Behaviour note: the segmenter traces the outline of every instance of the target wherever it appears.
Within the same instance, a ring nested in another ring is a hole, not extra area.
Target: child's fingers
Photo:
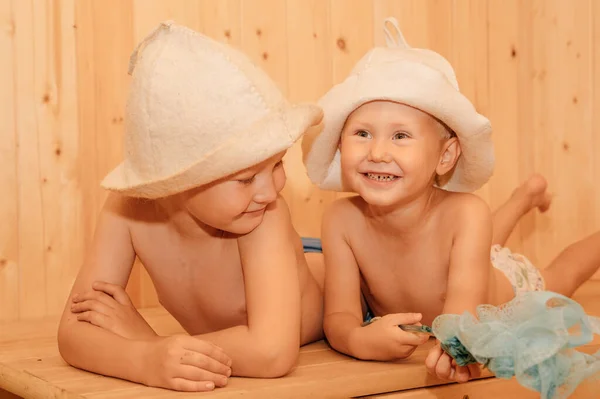
[[[429,340],[428,336],[424,334],[420,334],[416,333],[406,332],[398,328],[397,335],[398,333],[397,339],[398,343],[402,345],[418,346],[423,344]]]
[[[220,374],[216,374],[201,368],[191,365],[185,365],[181,364],[175,372],[175,376],[183,378],[187,380],[212,382],[218,387],[223,387],[227,385],[228,380],[226,376]]]
[[[210,391],[214,390],[215,386],[214,382],[210,381],[193,381],[182,378],[173,378],[169,384],[171,389],[179,391],[190,392],[203,392]]]
[[[109,318],[105,315],[94,311],[85,311],[77,315],[77,320],[81,321],[88,322],[93,325],[103,328],[107,329],[108,323]]]
[[[443,352],[439,343],[438,343],[430,350],[426,358],[425,363],[428,372],[433,375],[435,374],[435,370],[437,363]]]
[[[399,313],[395,314],[391,314],[385,317],[394,325],[407,324],[412,324],[419,323],[422,318],[422,314],[418,313]]]
[[[462,383],[469,381],[470,377],[471,377],[469,368],[465,366],[456,366],[455,370],[456,370],[455,374],[455,378],[457,382]]]
[[[79,313],[87,311],[94,311],[108,316],[113,308],[112,308],[101,302],[96,300],[87,300],[82,302],[76,303],[71,304],[71,312],[75,313]]]
[[[451,358],[444,352],[440,357],[435,368],[435,372],[438,377],[447,380],[451,380],[454,376],[454,371],[451,365]]]
[[[193,337],[184,336],[181,338],[186,339],[182,346],[188,350],[197,352],[203,354],[212,358],[228,367],[230,367],[232,363],[231,359],[225,353],[221,348],[209,342],[198,339]]]
[[[466,367],[468,367],[471,379],[475,378],[479,378],[481,375],[481,369],[479,365],[480,364],[470,364]]]
[[[181,364],[193,366],[221,376],[228,377],[231,375],[231,368],[209,356],[203,354],[198,352],[186,351],[181,358]]]
[[[121,286],[101,281],[95,281],[92,286],[94,290],[101,291],[111,296],[119,303],[123,305],[131,305],[131,301],[125,290]]]
[[[417,346],[407,345],[399,345],[396,349],[394,356],[395,359],[405,359],[412,355],[412,353],[416,350]]]
[[[200,381],[212,381],[218,387],[223,387],[227,385],[228,381],[228,376],[218,373],[214,373],[202,367],[197,366],[193,365],[185,365],[181,364],[180,373],[176,376],[180,376],[186,379]]]
[[[79,303],[87,301],[97,301],[104,304],[109,307],[114,309],[116,305],[114,300],[111,296],[99,291],[88,291],[82,294],[77,294],[73,296],[72,301],[74,303]]]

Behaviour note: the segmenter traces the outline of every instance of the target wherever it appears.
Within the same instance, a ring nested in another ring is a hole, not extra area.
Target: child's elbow
[[[76,358],[73,356],[76,354],[72,347],[72,341],[73,337],[72,330],[64,321],[61,321],[58,331],[57,336],[57,341],[59,352],[64,361],[68,363],[69,365],[76,366]]]
[[[275,378],[282,377],[290,373],[293,369],[296,363],[299,353],[299,348],[297,342],[293,345],[289,344],[286,345],[270,343],[266,343],[260,352],[258,362],[256,369],[259,374],[257,377],[268,378]]]

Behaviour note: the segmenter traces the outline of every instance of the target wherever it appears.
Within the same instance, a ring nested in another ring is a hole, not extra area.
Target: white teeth
[[[393,175],[383,174],[366,173],[367,177],[370,179],[378,181],[392,181],[397,179],[398,177]]]

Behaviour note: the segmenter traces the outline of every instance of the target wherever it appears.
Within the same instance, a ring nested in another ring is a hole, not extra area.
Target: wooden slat
[[[42,177],[40,159],[40,151],[47,150],[39,148],[40,121],[36,112],[45,100],[44,88],[41,84],[43,70],[38,68],[38,64],[42,61],[45,42],[44,32],[40,32],[35,28],[34,12],[35,14],[34,2],[22,1],[11,2],[14,14],[14,50],[16,67],[14,80],[16,117],[15,122],[18,143],[16,151],[18,174],[18,205],[19,280],[19,314],[21,318],[42,316],[47,314],[46,297],[46,280],[44,234],[45,224],[43,210],[42,187]]]
[[[332,38],[329,25],[330,13],[329,1],[315,0],[287,0],[287,28],[288,88],[290,102],[315,102],[332,86],[332,60],[330,45]],[[302,162],[301,141],[289,150],[284,162],[288,180],[283,193],[291,209],[293,223],[300,236],[320,237],[322,215],[325,207],[335,199],[335,193],[320,190],[310,182]]]
[[[242,33],[241,31],[242,27],[241,0],[225,0],[221,1],[203,0],[200,3],[201,28],[202,32],[217,40],[233,45],[240,48],[242,44]]]
[[[329,50],[332,54],[333,60],[333,84],[341,83],[347,76],[355,65],[373,46],[374,29],[382,29],[381,21],[374,24],[373,5],[373,0],[361,0],[354,2],[352,7],[348,7],[346,2],[342,0],[331,0],[331,38],[329,46]]]
[[[287,96],[287,51],[286,5],[285,1],[275,0],[254,0],[250,2],[241,1],[241,49],[260,67],[273,79],[283,93]]]
[[[184,0],[165,1],[161,0],[133,0],[132,7],[132,13],[134,25],[134,43],[137,43],[144,39],[160,22],[171,20],[178,24],[184,25],[194,30],[200,30],[202,26],[201,21],[200,3],[196,1]]]
[[[40,39],[35,46],[36,89],[37,97],[41,100],[37,109],[38,135],[41,199],[43,219],[43,245],[46,292],[45,302],[48,314],[56,314],[62,311],[69,290],[74,280],[74,275],[83,261],[84,243],[83,237],[81,193],[79,189],[79,166],[81,162],[77,118],[77,81],[75,51],[74,1],[61,2],[34,2],[34,37]]]
[[[593,200],[594,190],[591,142],[593,138],[591,122],[591,107],[590,34],[589,3],[581,1],[567,4],[560,1],[540,1],[535,3],[531,24],[533,31],[532,47],[534,84],[531,91],[534,108],[531,116],[536,134],[532,145],[537,151],[529,153],[536,161],[536,168],[547,175],[554,196],[553,205],[546,218],[536,222],[537,248],[535,261],[542,267],[548,264],[565,246],[598,228],[591,216],[597,202]]]
[[[84,253],[91,243],[98,213],[104,197],[97,180],[96,111],[96,88],[95,79],[96,69],[99,67],[95,61],[94,51],[95,47],[94,38],[93,8],[90,0],[74,2],[74,20],[73,28],[75,32],[75,54],[77,70],[78,128],[79,132],[78,140],[79,146],[79,162],[85,162],[85,167],[77,167],[78,182],[81,198],[81,211],[79,215],[83,228],[81,234],[84,245],[82,249]],[[81,264],[72,263],[68,266],[73,269],[69,276],[74,279]]]
[[[521,86],[520,74],[522,70],[521,65],[528,65],[530,54],[523,50],[521,33],[521,29],[527,29],[525,25],[514,23],[528,10],[522,10],[517,0],[509,0],[501,3],[492,1],[488,3],[489,41],[488,77],[489,81],[489,112],[487,116],[492,124],[495,150],[496,154],[495,173],[490,182],[490,206],[495,209],[507,200],[513,191],[521,181],[519,170],[520,151],[519,144],[520,131],[519,120],[520,112],[529,112],[533,104],[527,103],[522,103],[519,97]],[[521,251],[519,230],[509,238],[507,246],[516,251]]]
[[[0,389],[0,399],[19,399],[21,398],[7,391]]]
[[[592,80],[592,125],[593,139],[591,145],[592,154],[600,154],[600,135],[598,134],[600,127],[600,46],[596,45],[600,42],[600,2],[590,0],[591,6],[590,14],[591,24],[591,42],[592,52],[591,56],[592,70],[591,74]],[[600,158],[592,156],[593,166],[593,175],[596,182],[600,174]],[[594,191],[594,199],[600,198],[600,185],[593,183]],[[600,226],[600,210],[596,208],[594,214],[595,225]],[[600,269],[593,278],[600,280]]]
[[[4,222],[0,223],[0,304],[0,321],[17,319],[19,315],[19,291],[18,226],[18,191],[17,146],[15,88],[16,61],[15,56],[15,24],[12,6],[12,2],[2,1],[0,5],[0,19],[7,33],[0,36],[0,53],[4,58],[0,65],[0,116],[0,158],[2,162],[0,169],[0,185],[4,193],[0,198],[0,219]]]
[[[396,392],[379,395],[368,396],[370,398],[393,399],[459,399],[500,398],[539,399],[541,394],[523,387],[514,378],[510,380],[496,379],[486,379],[465,384],[454,384],[443,386],[400,392]],[[582,384],[575,392],[568,396],[571,399],[593,399],[597,398],[597,387],[593,386],[593,383]]]
[[[430,399],[491,398],[496,398],[517,397],[520,399],[538,399],[540,395],[519,385],[515,379],[509,381],[497,379],[484,379],[484,380],[472,382],[468,384],[453,384],[446,386],[442,386],[423,389],[404,391],[370,396],[371,398],[392,399]]]

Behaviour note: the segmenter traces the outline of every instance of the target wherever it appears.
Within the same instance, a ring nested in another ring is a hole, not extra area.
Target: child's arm
[[[447,287],[447,293],[443,313],[461,314],[466,310],[474,314],[477,306],[488,302],[487,294],[489,289],[490,257],[490,250],[492,242],[492,219],[489,207],[483,200],[473,195],[469,195],[464,197],[457,209],[456,231],[450,257],[450,263]]]
[[[490,251],[492,239],[492,219],[490,209],[484,201],[473,195],[465,195],[459,206],[457,206],[455,215],[457,219],[454,224],[457,228],[454,239],[450,259],[446,301],[443,310],[443,314],[461,314],[465,311],[475,314],[477,305],[487,303],[487,295],[489,284],[490,262]],[[465,382],[480,375],[480,368],[476,365],[470,365],[466,367],[456,367],[448,354],[444,353],[438,343],[430,352],[426,360],[426,366],[429,372],[439,378],[460,382]]]
[[[287,374],[294,366],[299,352],[300,338],[301,303],[298,264],[294,243],[295,236],[288,206],[282,197],[267,207],[262,223],[250,233],[238,238],[239,248],[243,270],[246,300],[247,324],[196,336],[214,343],[223,348],[233,361],[232,371],[234,375],[257,377],[277,377]]]
[[[392,360],[408,357],[417,346],[427,341],[427,337],[419,336],[402,331],[397,325],[418,323],[422,315],[408,314],[391,314],[365,327],[361,327],[363,320],[361,307],[360,272],[345,232],[352,227],[352,218],[345,199],[333,204],[325,214],[322,227],[322,237],[326,268],[325,277],[325,308],[324,327],[325,333],[332,347],[341,352],[364,360]]]
[[[58,344],[61,355],[67,362],[76,367],[104,374],[109,374],[131,380],[136,380],[133,372],[140,368],[135,364],[141,356],[124,356],[133,350],[128,340],[110,333],[87,322],[81,322],[77,320],[77,315],[71,312],[72,298],[75,294],[90,291],[95,280],[102,280],[125,286],[131,271],[135,256],[127,226],[119,214],[120,201],[114,196],[110,195],[98,219],[93,243],[73,286],[61,318],[58,334]],[[103,349],[93,351],[94,347]]]
[[[66,362],[76,367],[102,374],[156,386],[182,390],[208,390],[207,381],[225,385],[227,367],[222,364],[213,370],[223,375],[209,375],[191,360],[185,365],[180,362],[186,349],[198,357],[208,358],[202,353],[211,353],[207,357],[221,359],[225,364],[228,360],[221,350],[208,343],[189,337],[154,338],[130,340],[87,322],[77,320],[77,315],[71,312],[72,296],[77,293],[90,292],[94,281],[103,281],[125,287],[131,271],[135,255],[125,215],[124,201],[118,195],[110,194],[99,217],[93,242],[75,282],[61,318],[58,334],[59,351]],[[146,324],[147,330],[144,334],[151,338],[153,331],[136,311],[138,326]]]

